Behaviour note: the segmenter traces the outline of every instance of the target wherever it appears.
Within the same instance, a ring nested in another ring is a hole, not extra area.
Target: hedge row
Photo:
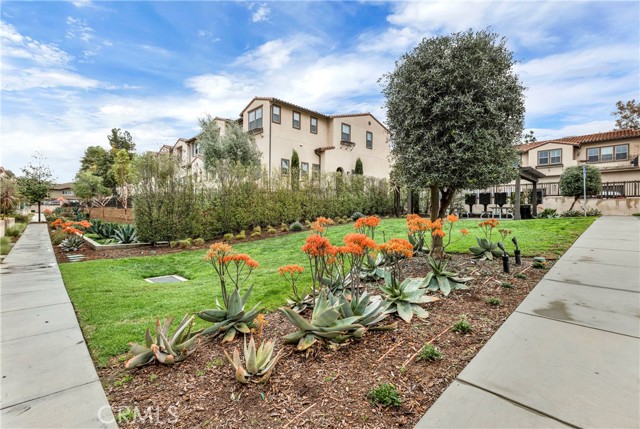
[[[259,226],[288,224],[294,221],[314,220],[318,216],[332,217],[341,216],[350,216],[355,213],[386,215],[393,213],[393,194],[386,180],[354,175],[345,177],[334,175],[328,175],[318,182],[292,189],[287,178],[282,178],[269,188],[262,178],[249,178],[243,173],[232,174],[219,181],[213,186],[208,186],[185,179],[179,179],[177,170],[168,175],[159,170],[155,178],[142,176],[133,200],[135,218],[139,239],[150,242],[167,241],[191,237],[201,237],[207,240]],[[146,173],[153,173],[153,168]]]

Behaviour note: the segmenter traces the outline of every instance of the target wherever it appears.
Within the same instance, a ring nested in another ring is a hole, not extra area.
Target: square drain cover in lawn
[[[187,281],[187,279],[177,275],[166,275],[168,276],[163,276],[148,278],[144,279],[148,282],[153,283],[167,283],[180,282]]]

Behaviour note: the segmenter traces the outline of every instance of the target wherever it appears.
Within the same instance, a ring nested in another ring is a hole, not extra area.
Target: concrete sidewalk
[[[46,225],[31,223],[0,267],[1,321],[1,378],[0,427],[7,428],[45,427],[50,428],[98,428],[117,427],[104,392],[91,359],[56,262]]]
[[[416,428],[549,428],[554,427],[639,428],[640,421],[640,219],[631,217],[602,217],[597,220],[559,260],[417,424]]]

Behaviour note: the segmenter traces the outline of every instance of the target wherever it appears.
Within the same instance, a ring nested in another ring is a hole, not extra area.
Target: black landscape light
[[[512,241],[515,246],[514,257],[515,255],[515,265],[520,266],[521,266],[521,252],[518,246],[517,238],[513,236]]]
[[[508,273],[510,272],[509,263],[509,256],[502,242],[498,242],[498,246],[503,252],[502,260],[503,262],[503,269],[504,273]]]

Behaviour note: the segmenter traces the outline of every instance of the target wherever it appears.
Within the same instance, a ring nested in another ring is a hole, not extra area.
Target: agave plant
[[[472,253],[474,258],[492,260],[496,257],[500,257],[503,253],[498,248],[497,244],[485,238],[476,237],[477,242],[479,246],[473,246],[469,248],[470,252]]]
[[[428,255],[427,261],[432,271],[428,273],[421,284],[426,290],[435,292],[439,290],[443,295],[448,296],[451,291],[467,289],[468,287],[464,284],[472,279],[470,278],[459,278],[456,273],[446,271],[447,263],[442,260],[438,261]]]
[[[390,314],[397,313],[406,323],[410,322],[414,314],[418,317],[423,319],[428,317],[428,312],[419,305],[440,300],[435,297],[425,296],[426,290],[420,287],[423,283],[424,279],[418,278],[407,278],[399,284],[391,272],[387,271],[385,274],[385,284],[379,287],[384,294],[386,303],[386,312]]]
[[[137,241],[137,231],[134,225],[127,224],[121,224],[114,232],[113,237],[117,239],[119,244],[124,244],[133,243]]]
[[[65,252],[74,251],[78,251],[84,244],[84,240],[80,235],[70,234],[60,243],[59,247]]]
[[[284,307],[279,309],[289,322],[295,326],[298,330],[284,337],[285,343],[298,343],[297,350],[302,351],[307,349],[320,340],[327,340],[335,343],[339,343],[351,337],[360,338],[365,333],[366,328],[357,322],[362,316],[343,317],[340,304],[330,302],[325,292],[321,292],[316,301],[310,322],[306,320],[292,309]]]
[[[242,365],[237,346],[234,350],[232,359],[224,350],[225,356],[234,369],[236,381],[246,385],[249,381],[256,383],[264,383],[268,381],[276,364],[281,356],[282,350],[273,358],[274,345],[272,341],[262,342],[258,348],[252,336],[247,346],[246,336],[245,338],[244,345],[244,357],[246,368]]]
[[[173,335],[169,336],[169,330],[174,318],[167,318],[161,323],[160,319],[156,319],[156,332],[155,339],[152,335],[148,327],[145,334],[145,343],[142,345],[135,343],[130,343],[131,348],[130,352],[135,356],[126,362],[125,368],[131,369],[151,363],[155,361],[169,365],[182,361],[195,351],[200,332],[191,332],[193,324],[194,316],[189,317],[187,313],[184,317]]]
[[[385,270],[383,267],[386,261],[386,259],[382,253],[378,253],[375,258],[367,254],[366,258],[364,258],[362,266],[360,272],[360,278],[363,280],[369,279],[374,280],[379,279],[377,278],[383,279]]]
[[[396,328],[395,324],[379,327],[374,326],[387,317],[389,315],[385,311],[386,308],[380,296],[371,296],[365,291],[358,295],[352,295],[350,300],[343,294],[336,296],[328,295],[329,301],[333,304],[337,303],[341,306],[339,308],[344,318],[359,317],[355,322],[373,330],[386,330]]]
[[[96,227],[96,233],[103,239],[109,239],[115,237],[115,232],[118,226],[116,223],[107,222],[103,222]]]
[[[246,334],[250,333],[250,329],[247,324],[253,321],[259,312],[259,303],[246,313],[244,309],[252,289],[252,285],[242,298],[238,289],[234,289],[229,295],[226,309],[216,298],[216,308],[201,311],[195,314],[200,318],[214,324],[203,330],[202,334],[214,334],[218,335],[224,333],[223,342],[228,342],[233,340],[237,332]]]

